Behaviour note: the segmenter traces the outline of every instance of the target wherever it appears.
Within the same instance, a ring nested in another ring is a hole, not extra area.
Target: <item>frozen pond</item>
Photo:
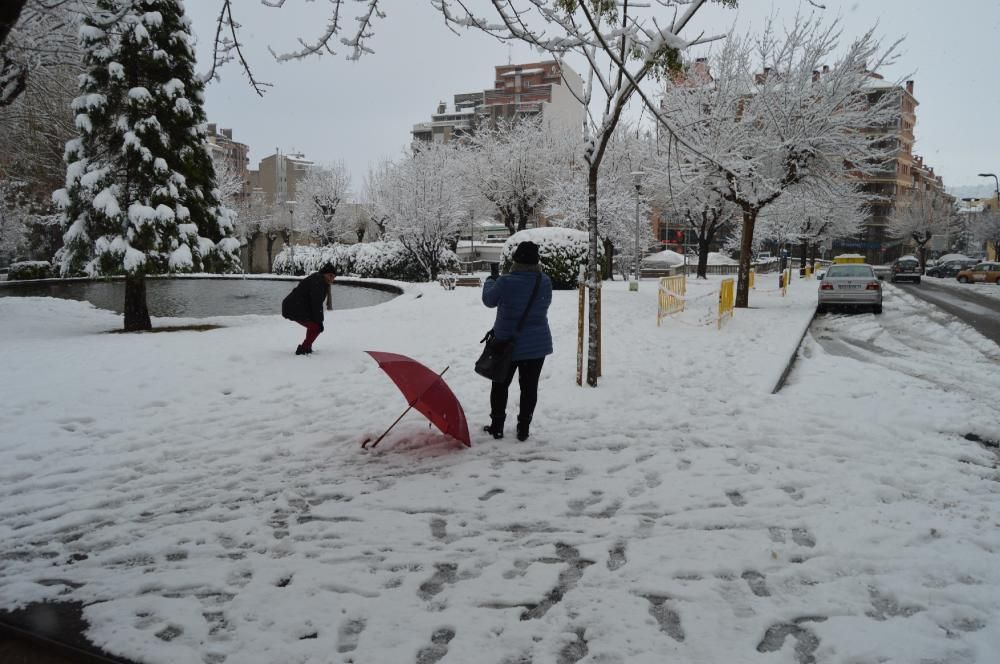
[[[150,315],[157,317],[187,317],[200,318],[216,316],[253,314],[268,315],[280,315],[281,301],[294,287],[298,280],[269,279],[197,278],[148,278],[147,283],[147,301]],[[106,281],[100,280],[54,281],[6,282],[0,287],[0,296],[29,296],[52,297],[87,301],[99,308],[122,313],[124,301],[124,280]],[[346,280],[338,280],[333,286],[333,309],[347,309],[365,307],[389,301],[399,293]]]

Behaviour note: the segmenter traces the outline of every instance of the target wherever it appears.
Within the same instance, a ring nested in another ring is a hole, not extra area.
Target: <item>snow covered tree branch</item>
[[[829,187],[831,182],[878,171],[894,156],[895,146],[885,140],[884,127],[892,126],[900,112],[899,87],[884,82],[877,73],[893,59],[898,42],[884,49],[871,30],[841,49],[840,23],[798,16],[791,27],[780,34],[773,18],[760,36],[729,35],[718,55],[711,59],[711,75],[708,79],[692,75],[676,77],[669,82],[659,115],[667,124],[669,149],[679,151],[678,162],[691,179],[700,179],[741,210],[742,219],[739,282],[735,306],[748,307],[749,271],[757,216],[787,191]]]

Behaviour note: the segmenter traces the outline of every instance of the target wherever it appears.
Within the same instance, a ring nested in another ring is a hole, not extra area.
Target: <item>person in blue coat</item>
[[[541,271],[539,263],[539,249],[537,244],[526,241],[519,244],[512,256],[513,263],[509,273],[498,277],[490,276],[484,283],[482,301],[488,307],[497,309],[493,332],[497,340],[515,339],[511,367],[504,381],[493,381],[490,395],[491,423],[483,429],[497,439],[502,438],[509,390],[515,372],[519,374],[520,406],[517,421],[517,439],[523,441],[529,437],[529,428],[537,402],[537,388],[545,356],[553,352],[552,338],[546,314],[552,301],[552,284],[550,278]],[[537,280],[538,289],[520,333],[516,332],[517,326],[528,305]]]

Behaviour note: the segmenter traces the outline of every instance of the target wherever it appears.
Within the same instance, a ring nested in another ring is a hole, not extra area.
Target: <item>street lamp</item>
[[[997,197],[997,205],[1000,209],[1000,180],[995,174],[991,173],[979,173],[978,176],[981,177],[990,177],[994,178]]]
[[[289,212],[290,219],[289,242],[290,257],[292,264],[292,271],[295,272],[294,240],[294,209],[297,203],[293,200],[286,200],[285,204]]]
[[[641,189],[643,180],[646,174],[641,171],[635,171],[631,173],[636,192],[635,236],[634,258],[635,262],[634,268],[635,272],[635,280],[630,286],[630,290],[638,291],[638,284],[640,277],[640,219]]]

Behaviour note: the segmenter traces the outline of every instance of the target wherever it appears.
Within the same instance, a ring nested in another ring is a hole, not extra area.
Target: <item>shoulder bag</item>
[[[541,276],[539,272],[527,305],[519,321],[514,335],[511,339],[501,340],[496,339],[493,328],[489,330],[480,342],[486,344],[475,365],[476,373],[495,382],[501,382],[505,381],[510,369],[515,341],[521,330],[539,289]]]

